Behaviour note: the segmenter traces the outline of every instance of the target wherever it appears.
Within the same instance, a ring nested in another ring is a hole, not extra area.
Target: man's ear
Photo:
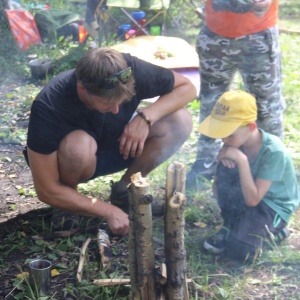
[[[252,122],[248,124],[250,130],[253,131],[257,128],[257,126],[256,122]]]
[[[83,92],[86,90],[84,86],[80,80],[78,80],[77,83],[77,87],[78,91]]]

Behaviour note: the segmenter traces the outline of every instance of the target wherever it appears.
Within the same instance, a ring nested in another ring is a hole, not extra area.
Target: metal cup
[[[32,287],[34,291],[38,291],[39,296],[44,296],[50,291],[51,275],[51,270],[52,264],[50,261],[43,259],[38,259],[31,261],[29,264],[29,282]]]

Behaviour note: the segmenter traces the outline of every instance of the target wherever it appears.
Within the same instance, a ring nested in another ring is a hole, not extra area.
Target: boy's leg
[[[240,214],[245,210],[245,206],[242,193],[240,186],[239,176],[237,168],[231,169],[225,167],[220,163],[218,163],[216,171],[216,185],[218,197],[218,203],[221,210],[221,214],[223,219],[223,227],[218,231],[204,241],[204,248],[209,251],[215,254],[218,254],[224,251],[227,246],[227,242],[230,236],[232,229]]]
[[[225,254],[235,259],[243,260],[247,257],[250,262],[260,250],[264,246],[272,245],[274,241],[270,235],[270,231],[274,236],[275,241],[284,239],[288,234],[288,230],[286,230],[286,223],[268,206],[264,202],[260,202],[256,207],[246,207],[240,184],[239,175],[237,168],[230,169],[225,167],[221,164],[219,164],[216,171],[217,181],[216,181],[218,197],[218,202],[224,222],[224,227],[229,229],[229,233],[223,230],[226,242],[224,248],[226,247]]]
[[[268,246],[272,247],[279,236],[280,241],[288,236],[286,228],[286,223],[269,207],[264,202],[260,202],[256,207],[248,207],[240,216],[232,228],[227,242],[226,253],[229,257],[240,260],[246,260],[250,262],[257,256],[260,254],[261,249]]]

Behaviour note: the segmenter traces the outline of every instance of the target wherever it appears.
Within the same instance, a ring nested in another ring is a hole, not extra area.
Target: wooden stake
[[[132,292],[133,299],[151,300],[156,299],[156,292],[154,276],[154,271],[155,263],[153,245],[152,218],[151,205],[152,197],[149,193],[149,186],[146,179],[141,176],[141,173],[132,174],[131,183],[128,188],[129,202],[129,218],[130,222],[129,235],[129,251],[130,273]]]
[[[184,227],[185,223],[184,216],[184,209],[186,198],[184,194],[185,190],[185,182],[186,176],[185,165],[176,161],[175,163],[169,165],[167,169],[166,192],[166,204],[167,202],[165,213],[165,252],[167,271],[167,286],[166,293],[167,299],[178,300],[188,300],[188,293],[186,279],[186,253],[184,245]]]

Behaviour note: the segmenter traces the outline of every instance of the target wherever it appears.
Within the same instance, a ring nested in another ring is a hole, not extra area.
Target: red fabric
[[[42,44],[42,42],[34,18],[30,12],[21,10],[11,10],[5,9],[6,13],[13,35],[17,43],[18,47],[24,50],[28,50],[31,45]]]
[[[83,43],[86,39],[88,35],[88,33],[85,29],[83,25],[79,25],[78,28],[79,26],[79,43]]]
[[[244,14],[230,12],[226,11],[215,11],[212,6],[212,0],[208,0],[205,8],[206,12],[206,23],[209,29],[213,32],[221,36],[230,38],[234,38],[256,33],[275,26],[277,24],[278,12],[278,1],[274,1],[266,14],[262,17],[256,17],[253,12],[242,13]]]

